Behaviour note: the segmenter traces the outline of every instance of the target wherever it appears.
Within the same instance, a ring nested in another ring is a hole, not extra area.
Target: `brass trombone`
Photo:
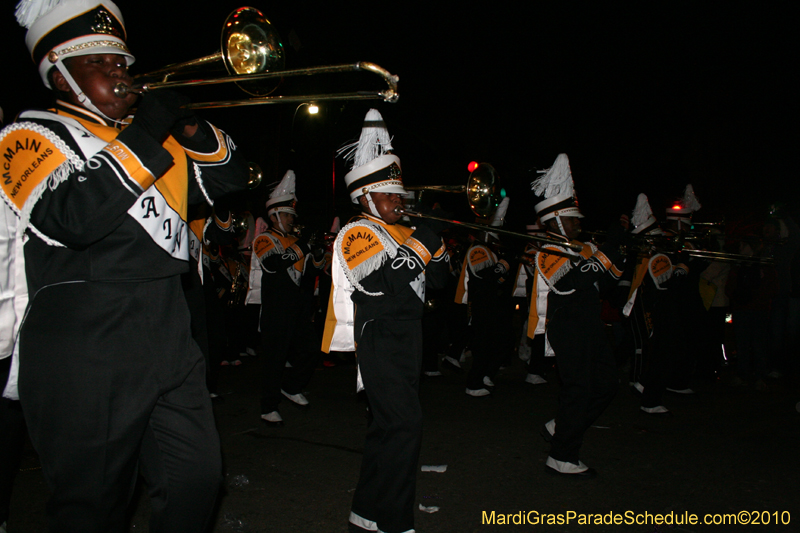
[[[149,78],[160,78],[160,80],[131,86],[121,83],[116,85],[114,91],[117,96],[123,97],[132,92],[139,94],[158,89],[212,85],[234,82],[243,90],[256,97],[247,99],[192,103],[185,107],[193,109],[205,109],[283,103],[293,103],[315,101],[380,99],[393,103],[399,99],[398,88],[399,77],[390,73],[374,63],[364,62],[289,70],[284,70],[285,60],[282,42],[277,32],[261,12],[251,7],[242,7],[233,11],[224,22],[221,38],[221,50],[212,55],[168,66],[142,76]],[[289,77],[340,73],[358,71],[369,72],[380,76],[387,85],[386,89],[345,93],[306,95],[268,96],[277,88],[278,83],[263,83]],[[202,79],[174,80],[169,78],[203,67],[218,65],[222,61],[229,75]]]
[[[725,252],[719,252],[686,247],[687,243],[693,240],[692,236],[678,235],[674,236],[662,235],[633,235],[632,239],[640,253],[647,253],[652,250],[658,253],[684,253],[690,256],[715,261],[733,263],[756,263],[767,266],[773,266],[775,263],[773,258],[767,257],[750,256]],[[583,233],[602,238],[608,234],[604,231],[587,231]]]
[[[722,252],[717,252],[704,250],[688,249],[680,250],[690,256],[706,259],[713,261],[736,263],[756,263],[767,266],[774,266],[776,261],[771,257],[765,257],[751,256]]]
[[[471,172],[466,185],[452,186],[439,185],[421,186],[409,186],[404,188],[409,191],[421,191],[430,190],[451,193],[466,193],[469,206],[471,210],[476,216],[483,217],[491,216],[499,205],[499,180],[495,169],[489,163],[481,163]]]
[[[487,163],[480,163],[476,169],[471,172],[466,185],[458,186],[426,186],[404,187],[406,190],[413,191],[435,190],[441,192],[467,193],[467,197],[470,209],[478,216],[483,217],[490,216],[496,209],[499,204],[499,193],[498,176],[493,166]],[[398,214],[413,217],[440,221],[471,229],[516,237],[547,244],[562,246],[575,251],[582,251],[582,246],[578,244],[572,244],[566,238],[555,235],[550,238],[505,230],[495,227],[452,220],[421,213],[398,206],[394,211]]]

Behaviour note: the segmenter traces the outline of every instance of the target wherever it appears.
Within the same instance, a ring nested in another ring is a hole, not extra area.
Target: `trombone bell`
[[[219,80],[190,80],[174,81],[171,77],[204,68],[224,68],[231,77],[245,76],[283,70],[285,66],[285,54],[280,36],[261,12],[251,7],[240,7],[229,14],[223,24],[220,40],[220,51],[211,55],[167,66],[145,74],[144,77],[161,79],[134,87],[130,87],[120,83],[114,89],[116,96],[123,97],[132,92],[141,94],[152,89],[221,83]],[[255,96],[266,96],[276,89],[282,79],[278,76],[274,76],[245,81],[233,79],[237,86],[248,94]]]
[[[285,55],[280,36],[261,12],[251,7],[240,7],[230,14],[224,23],[221,38],[222,58],[229,75],[245,75],[285,69]],[[235,82],[242,90],[254,96],[265,96],[274,91],[279,83],[266,84],[262,81]]]
[[[380,99],[394,104],[399,98],[398,89],[399,77],[372,63],[366,62],[289,70],[285,70],[285,57],[282,42],[279,35],[262,13],[252,7],[242,7],[231,13],[224,23],[221,38],[221,50],[212,55],[169,66],[147,73],[145,77],[160,80],[140,84],[133,87],[120,83],[113,90],[118,97],[124,97],[131,92],[139,94],[157,89],[205,86],[232,82],[256,98],[193,103],[184,106],[189,109],[207,109],[281,103],[300,103],[330,101]],[[310,95],[267,96],[275,90],[285,77],[306,76],[358,71],[367,72],[380,76],[387,86],[384,90],[376,90]],[[222,62],[229,75],[216,77],[173,80],[169,77],[211,65],[217,65]]]
[[[487,163],[480,163],[476,169],[471,172],[466,185],[456,186],[433,185],[427,186],[409,186],[403,187],[409,191],[421,191],[430,190],[451,193],[466,193],[469,206],[472,212],[479,217],[490,217],[497,208],[500,201],[498,192],[499,188],[499,179],[496,171],[492,165]]]
[[[492,165],[487,163],[481,163],[470,174],[466,188],[470,208],[478,217],[488,217],[492,215],[497,208],[500,201],[498,192],[499,186],[499,180],[496,171]]]
[[[259,165],[255,162],[251,162],[248,166],[249,170],[249,176],[247,184],[247,188],[250,190],[254,189],[258,187],[262,181],[263,177],[263,173]]]

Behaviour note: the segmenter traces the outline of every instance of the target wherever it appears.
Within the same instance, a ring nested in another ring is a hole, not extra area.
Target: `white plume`
[[[538,196],[542,196],[546,199],[562,195],[573,196],[574,192],[574,187],[568,158],[566,154],[559,154],[553,165],[545,171],[539,171],[544,174],[532,182],[531,186],[534,193]]]
[[[640,193],[637,198],[636,204],[632,214],[631,222],[635,229],[645,223],[653,217],[653,213],[646,194]]]
[[[42,16],[48,13],[58,5],[60,4],[60,0],[21,0],[17,5],[15,15],[18,22],[24,28],[28,29]]]
[[[281,196],[290,195],[296,198],[295,193],[295,174],[293,170],[288,170],[285,174],[280,182],[270,194],[269,198],[275,198]]]
[[[693,212],[697,211],[702,207],[695,195],[693,188],[691,184],[687,184],[684,193],[683,202],[683,207],[689,209]]]
[[[379,111],[375,109],[370,109],[366,116],[360,137],[358,141],[344,146],[337,151],[344,159],[352,162],[351,170],[357,168],[393,150],[390,137],[384,121]]]

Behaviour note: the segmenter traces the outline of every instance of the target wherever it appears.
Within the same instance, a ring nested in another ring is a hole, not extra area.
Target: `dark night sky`
[[[321,116],[310,118],[290,105],[237,108],[203,114],[232,135],[251,159],[259,162],[273,181],[291,165],[299,174],[301,208],[310,219],[331,219],[331,157],[336,148],[358,134],[365,110],[374,105],[382,111],[402,161],[406,184],[464,184],[470,159],[493,163],[512,199],[508,218],[517,225],[532,219],[531,169],[548,167],[560,151],[568,153],[587,227],[604,227],[622,212],[631,212],[637,193],[646,192],[657,215],[691,182],[704,207],[697,218],[713,221],[751,210],[762,212],[769,201],[781,200],[796,210],[799,187],[790,179],[796,151],[797,89],[793,74],[797,68],[798,33],[790,26],[795,19],[789,2],[715,4],[667,2],[636,2],[629,5],[555,2],[499,7],[511,2],[493,2],[468,8],[464,2],[430,2],[422,8],[415,3],[333,2],[294,1],[282,5],[252,4],[266,14],[283,38],[287,53],[287,68],[371,61],[400,76],[400,100],[397,104],[352,102],[324,106]],[[139,2],[135,4],[156,6],[147,11],[120,0],[129,34],[128,44],[137,59],[134,74],[216,51],[223,20],[239,3],[219,0],[199,10],[202,1]],[[24,107],[46,106],[48,95],[42,90],[24,46],[24,33],[9,10],[0,17],[5,52],[1,58],[5,80],[0,99],[8,117]],[[280,91],[289,93],[306,84],[312,93],[328,92],[341,81],[322,78],[286,81]],[[360,89],[382,88],[380,79],[356,73],[350,77]],[[336,162],[340,191],[345,167]],[[193,100],[208,100],[208,94],[192,92]],[[347,201],[337,195],[337,209]],[[240,98],[233,91],[224,98]]]

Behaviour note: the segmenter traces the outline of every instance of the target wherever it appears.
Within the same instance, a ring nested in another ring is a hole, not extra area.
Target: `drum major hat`
[[[650,235],[663,233],[658,224],[658,222],[654,216],[646,194],[640,193],[637,198],[637,202],[632,213],[631,222],[633,226],[631,233],[636,234]]]
[[[371,192],[406,194],[403,186],[400,159],[392,153],[393,149],[386,125],[380,113],[374,109],[370,109],[366,116],[360,137],[357,142],[342,147],[339,152],[347,160],[352,161],[351,170],[345,176],[344,180],[353,203],[358,203],[358,197]]]
[[[679,199],[666,209],[666,218],[669,220],[676,220],[686,222],[690,222],[692,218],[692,214],[700,209],[701,205],[696,197],[691,184],[689,184],[685,187],[683,198]]]
[[[542,222],[559,216],[584,218],[578,207],[578,202],[574,190],[574,186],[568,156],[563,153],[558,155],[552,167],[543,172],[543,175],[532,182],[532,190],[537,195],[546,198],[534,206],[536,212]]]
[[[26,43],[43,81],[48,88],[52,88],[48,79],[48,72],[58,62],[69,57],[94,54],[118,54],[124,56],[129,66],[136,60],[125,44],[126,32],[123,17],[118,7],[109,0],[49,0],[21,0],[17,6],[16,13],[18,22],[27,29]]]
[[[295,174],[293,170],[288,170],[285,174],[281,181],[270,194],[270,196],[266,204],[268,215],[273,213],[282,212],[297,215],[295,208],[297,201],[295,192],[296,182]]]

